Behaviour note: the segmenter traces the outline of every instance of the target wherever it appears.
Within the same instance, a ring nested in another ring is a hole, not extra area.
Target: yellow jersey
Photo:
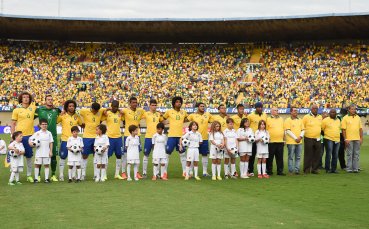
[[[275,117],[271,116],[267,118],[266,125],[266,129],[269,133],[270,137],[270,141],[271,143],[275,142],[276,143],[280,143],[284,141],[284,121],[282,117],[279,116]]]
[[[290,117],[284,121],[284,129],[285,131],[289,130],[297,137],[299,137],[304,129],[304,127],[302,119],[299,118],[293,119]],[[302,144],[302,141],[299,142],[301,143],[296,143],[296,142],[292,137],[287,134],[286,135],[286,144]]]
[[[153,136],[157,131],[156,132],[156,127],[158,123],[163,121],[164,120],[160,113],[160,112],[155,111],[157,112],[154,113],[150,111],[144,112],[143,119],[145,119],[147,128],[146,131],[145,138],[152,138]]]
[[[241,121],[243,118],[247,118],[247,115],[245,114],[244,113],[242,117],[238,117],[240,116],[237,114],[230,117],[233,119],[234,123],[234,128],[236,129],[240,128]]]
[[[101,119],[104,111],[106,110],[105,108],[101,108],[96,114],[93,114],[90,108],[84,108],[78,111],[77,111],[82,118],[85,125],[84,133],[83,134],[83,138],[95,138],[96,136],[96,127],[101,123]]]
[[[260,115],[255,112],[253,112],[251,113],[247,116],[250,122],[250,129],[251,127],[254,133],[258,130],[258,123],[262,120],[264,120],[266,123],[267,117],[266,113],[262,112],[262,114],[260,114]]]
[[[122,136],[121,131],[121,121],[124,120],[122,115],[121,115],[119,111],[118,111],[115,113],[114,114],[111,110],[107,111],[107,115],[103,115],[101,121],[106,121],[107,129],[107,136],[110,138],[118,138]]]
[[[362,124],[359,116],[357,115],[351,116],[353,115],[347,115],[343,117],[341,127],[344,130],[346,130],[346,140],[350,140],[351,141],[356,140],[360,140],[360,134],[359,130],[362,129]]]
[[[202,135],[202,139],[204,140],[208,140],[208,131],[209,123],[213,122],[213,116],[208,112],[204,112],[204,114],[194,113],[193,113],[188,116],[188,120],[197,122],[199,126],[198,127],[198,132]]]
[[[183,125],[185,120],[188,116],[187,112],[184,110],[177,111],[174,109],[169,109],[171,110],[167,110],[164,115],[163,118],[168,120],[169,122],[169,130],[168,137],[182,137],[183,133]]]
[[[224,117],[219,116],[221,115],[214,115],[213,117],[213,121],[218,121],[221,125],[221,131],[223,132],[227,127],[226,121],[228,117],[227,115]]]
[[[61,123],[62,129],[61,140],[65,142],[69,139],[68,138],[72,136],[71,128],[74,126],[82,125],[82,121],[80,116],[77,114],[76,113],[72,115],[66,113],[63,115],[59,115],[57,119],[57,123]]]
[[[136,108],[136,110],[134,111],[129,108],[123,110],[123,117],[125,121],[125,125],[124,136],[128,137],[129,136],[130,136],[129,130],[129,126],[134,125],[139,126],[139,124],[144,115],[145,111],[144,109],[140,108]],[[141,133],[137,134],[140,135],[140,134]]]
[[[340,134],[341,128],[340,130],[341,124],[341,122],[339,118],[333,119],[329,117],[328,117],[322,120],[322,129],[324,133],[324,138],[335,142],[340,142]]]
[[[313,138],[317,139],[321,137],[321,132],[322,116],[318,114],[319,115],[315,116],[310,113],[310,114],[305,115],[303,118],[303,122],[305,129],[305,137],[309,138]]]
[[[27,108],[22,107],[16,108],[13,110],[12,115],[12,120],[17,122],[15,129],[15,131],[22,131],[23,135],[25,136],[29,136],[33,135],[34,131],[34,117],[36,109],[36,107],[34,104],[30,104]]]

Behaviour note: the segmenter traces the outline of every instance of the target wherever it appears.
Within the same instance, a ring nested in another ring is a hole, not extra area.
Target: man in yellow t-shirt
[[[277,175],[284,176],[286,175],[283,172],[284,164],[283,160],[284,140],[284,123],[283,118],[278,115],[278,110],[277,107],[271,108],[271,116],[267,118],[266,125],[266,129],[269,133],[270,137],[270,141],[268,145],[269,155],[266,165],[266,170],[268,175],[273,175],[273,160],[275,155],[276,160],[277,170]]]
[[[213,117],[213,121],[218,121],[221,125],[221,130],[222,132],[227,128],[226,121],[229,116],[228,116],[226,112],[227,110],[226,111],[226,106],[222,104],[221,105],[220,104],[218,108],[219,114],[220,115],[214,115]]]
[[[24,92],[19,95],[18,100],[20,107],[15,108],[12,113],[11,134],[12,134],[16,131],[22,131],[23,136],[22,143],[25,149],[25,154],[27,166],[27,181],[33,183],[34,181],[32,177],[32,167],[33,163],[32,159],[33,155],[33,151],[29,144],[29,138],[33,135],[34,131],[34,118],[36,110],[36,106],[32,102],[32,98],[31,94],[27,92]]]
[[[337,162],[338,154],[340,146],[340,134],[341,122],[339,118],[337,118],[336,110],[335,109],[331,109],[329,113],[329,117],[323,119],[322,124],[322,130],[324,134],[324,141],[323,141],[326,153],[325,162],[325,169],[327,173],[338,173],[336,170],[337,166]]]
[[[315,103],[314,105],[312,105],[310,113],[304,116],[303,123],[305,128],[304,143],[304,173],[306,174],[311,172],[313,174],[319,174],[319,164],[321,156],[321,146],[322,148],[321,139],[321,130],[322,116],[318,114],[318,107]]]
[[[346,171],[350,172],[359,173],[359,163],[360,147],[363,142],[363,133],[362,124],[360,118],[356,113],[356,105],[350,105],[348,110],[348,114],[342,120],[341,129],[342,127],[342,133],[345,141],[347,161],[347,166]]]
[[[234,126],[235,130],[238,130],[240,128],[240,124],[242,119],[247,117],[246,113],[245,115],[244,112],[244,105],[242,104],[238,104],[236,108],[237,108],[237,114],[236,114],[230,117],[234,120]]]
[[[304,126],[302,121],[298,116],[298,112],[296,108],[295,107],[291,107],[290,109],[291,117],[286,119],[284,123],[284,129],[286,133],[286,141],[288,152],[288,170],[290,174],[295,173],[297,176],[300,172],[300,163],[302,148],[302,139],[304,136]]]
[[[182,97],[177,97],[177,96],[172,98],[172,105],[173,109],[167,110],[163,116],[164,119],[169,121],[169,128],[168,139],[166,148],[166,152],[168,155],[166,167],[169,163],[169,156],[173,152],[174,148],[180,153],[180,157],[182,168],[183,174],[181,175],[185,176],[186,166],[186,155],[184,152],[180,152],[179,147],[179,143],[180,139],[183,135],[183,125],[186,120],[187,122],[187,119],[188,115],[186,111],[181,109],[183,102],[183,101]]]

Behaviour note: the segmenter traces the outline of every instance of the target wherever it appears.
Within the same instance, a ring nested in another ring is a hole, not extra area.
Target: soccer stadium
[[[152,1],[143,0],[133,1],[5,0],[0,0],[0,221],[4,228],[130,228],[358,228],[368,228],[369,221],[365,215],[369,209],[367,198],[369,166],[369,5],[365,0],[313,1],[220,1]]]

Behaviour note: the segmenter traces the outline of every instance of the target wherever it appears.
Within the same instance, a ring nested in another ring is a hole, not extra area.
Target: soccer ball
[[[81,150],[80,146],[76,145],[73,145],[71,148],[72,152],[76,154],[80,153],[81,151]]]
[[[264,143],[264,144],[268,144],[269,142],[269,138],[265,136],[263,136],[262,139]]]
[[[248,137],[248,141],[251,143],[254,143],[255,141],[255,137],[253,135],[249,135]]]
[[[11,157],[16,158],[18,157],[18,155],[14,150],[10,150],[9,153]]]
[[[233,146],[230,150],[231,154],[234,156],[238,154],[238,148],[234,147]]]
[[[103,153],[103,147],[104,146],[100,145],[95,148],[95,152],[100,155]]]
[[[190,142],[187,138],[183,138],[185,139],[182,139],[182,146],[186,147],[189,146]]]
[[[40,144],[40,140],[36,138],[33,138],[30,140],[32,145],[35,147],[39,147],[41,143]]]
[[[217,147],[214,149],[218,152],[216,153],[224,153],[224,149],[222,148]]]

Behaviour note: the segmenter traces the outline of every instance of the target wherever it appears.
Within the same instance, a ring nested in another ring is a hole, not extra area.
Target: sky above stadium
[[[369,0],[266,0],[166,0],[0,0],[0,13],[14,15],[65,17],[102,18],[225,18],[272,17],[325,14],[339,14],[369,12]]]

